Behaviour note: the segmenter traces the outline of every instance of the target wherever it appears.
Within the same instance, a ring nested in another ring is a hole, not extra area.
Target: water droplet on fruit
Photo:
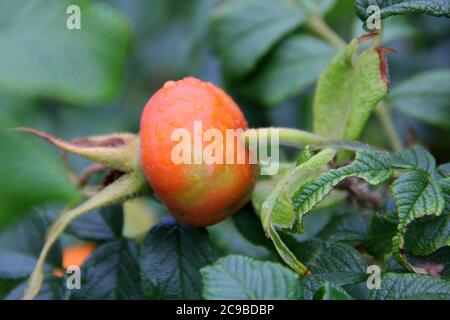
[[[174,120],[167,121],[169,122],[167,123],[173,127],[178,128],[182,127],[180,123],[179,123],[175,120]]]
[[[157,129],[156,136],[158,140],[164,140],[165,136],[165,134],[163,128],[160,126],[158,126]]]
[[[174,82],[176,81],[168,81],[162,86],[167,89],[170,88],[174,87],[176,83]]]

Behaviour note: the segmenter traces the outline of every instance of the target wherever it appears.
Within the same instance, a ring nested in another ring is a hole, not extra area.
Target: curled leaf
[[[353,40],[350,44],[337,55],[321,76],[318,82],[313,105],[314,121],[314,131],[319,135],[336,140],[355,140],[359,138],[372,112],[381,100],[387,95],[389,86],[387,65],[384,54],[389,50],[383,47],[377,48],[371,47],[359,54],[358,50],[361,43],[372,38],[377,34],[373,33]]]
[[[393,174],[389,160],[385,154],[380,152],[366,150],[357,152],[355,161],[347,166],[327,171],[319,177],[308,183],[300,187],[295,193],[292,198],[294,206],[297,210],[298,218],[299,219],[313,208],[327,195],[332,191],[333,187],[345,179],[351,177],[357,177],[362,179],[373,185],[377,185],[382,183],[389,179]]]
[[[260,214],[263,227],[268,237],[272,240],[277,251],[283,261],[299,274],[306,275],[310,272],[295,256],[286,245],[280,237],[275,228],[276,226],[287,228],[291,228],[296,220],[294,207],[291,201],[291,194],[295,191],[299,184],[304,183],[312,179],[318,174],[323,171],[323,167],[332,159],[335,153],[332,149],[325,149],[310,158],[305,162],[298,166],[293,167],[275,186],[270,192],[262,204]],[[301,219],[296,225],[297,229],[301,229]]]

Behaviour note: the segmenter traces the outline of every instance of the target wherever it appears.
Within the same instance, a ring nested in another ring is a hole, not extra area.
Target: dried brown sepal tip
[[[29,128],[13,128],[12,130],[27,132],[44,139],[64,151],[79,155],[102,165],[107,168],[123,172],[131,172],[136,171],[139,167],[138,153],[139,139],[137,135],[129,133],[118,133],[106,135],[91,136],[70,141],[66,141],[43,132]]]
[[[397,53],[394,49],[383,46],[376,46],[375,49],[379,56],[380,64],[380,70],[381,78],[388,88],[390,83],[389,77],[388,66],[386,57],[386,53],[390,52],[391,53]],[[374,32],[372,33],[364,34],[356,39],[358,42],[360,44],[367,41],[371,40],[378,36],[379,34],[378,32]],[[375,40],[373,43],[374,47],[375,45]]]
[[[397,53],[394,49],[383,46],[380,46],[375,48],[379,56],[380,64],[380,70],[381,78],[388,88],[390,83],[389,77],[388,66],[386,57],[386,53]]]
[[[360,44],[374,38],[375,37],[379,34],[378,32],[375,32],[371,33],[365,34],[357,38],[358,43]]]

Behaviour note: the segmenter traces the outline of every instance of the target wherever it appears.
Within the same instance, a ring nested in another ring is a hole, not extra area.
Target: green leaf
[[[309,276],[300,278],[300,283],[301,299],[306,300],[322,299],[325,300],[349,300],[353,299],[342,287],[332,282],[323,279],[322,277],[314,275]]]
[[[392,246],[391,242],[397,231],[397,221],[392,217],[386,214],[377,214],[373,216],[371,223],[364,246],[368,253],[376,257],[380,258],[387,254],[391,252]]]
[[[365,240],[368,232],[368,223],[367,219],[359,213],[353,213],[341,215],[332,218],[332,220],[321,230],[317,236],[319,238],[325,240],[337,242],[359,242]]]
[[[405,236],[405,248],[408,253],[419,256],[424,256],[429,255],[441,248],[446,246],[450,246],[450,213],[436,217],[427,217],[413,221],[409,226]]]
[[[408,269],[406,268],[401,264],[398,261],[395,257],[391,256],[387,256],[386,259],[386,261],[384,265],[384,272],[388,273],[408,273]]]
[[[323,286],[323,284],[327,282],[327,280],[322,279],[320,276],[312,275],[309,276],[300,278],[300,290],[301,294],[300,295],[302,299],[307,300],[313,300],[316,292],[317,291]]]
[[[67,291],[65,280],[64,278],[61,278],[49,275],[44,278],[41,290],[34,300],[62,300],[66,298],[68,289]],[[18,300],[23,299],[23,295],[25,291],[28,282],[24,281],[17,286],[8,293],[4,299],[7,300]]]
[[[142,244],[140,257],[141,285],[145,298],[156,299],[201,299],[201,283],[199,270],[203,267],[213,262],[217,257],[216,251],[211,244],[206,230],[184,225],[170,217],[163,220],[154,227],[150,231]]]
[[[78,218],[70,224],[66,231],[68,233],[84,240],[105,241],[111,241],[120,238],[123,221],[123,217],[122,206],[113,206],[91,212]]]
[[[311,159],[312,155],[311,150],[310,152],[310,147],[308,144],[306,147],[299,152],[296,158],[296,162],[295,160],[296,165],[300,165],[306,162]]]
[[[115,299],[141,299],[138,257],[138,248],[132,240],[118,240],[120,241],[109,242],[99,246],[83,265],[81,271],[81,290],[73,290],[73,297],[77,299],[92,299],[96,300]]]
[[[380,150],[364,143],[357,141],[344,141],[341,140],[337,141],[333,141],[325,142],[319,145],[313,147],[313,149],[315,149],[319,150],[325,148],[333,148],[338,150],[342,150],[358,152],[358,151],[375,152],[379,152]]]
[[[2,35],[0,42],[0,88],[23,95],[43,96],[76,105],[91,105],[113,100],[117,96],[122,80],[125,60],[129,46],[130,35],[127,22],[121,15],[106,4],[80,0],[37,0],[32,2],[23,0],[5,0],[0,3],[0,31]],[[66,12],[67,7],[72,4],[79,5],[81,12],[81,30],[69,30],[65,24],[69,16]]]
[[[361,40],[355,39],[335,57],[320,78],[317,85],[313,107],[314,119],[314,132],[322,136],[331,138],[335,140],[355,140],[359,138],[372,112],[380,101],[388,94],[388,71],[383,48],[370,48],[358,55],[357,51]]]
[[[270,251],[274,248],[272,244],[266,237],[267,246],[265,247],[254,244],[245,236],[238,229],[232,219],[226,219],[222,222],[209,227],[207,229],[212,246],[216,249],[220,256],[225,256],[231,254],[235,254],[242,255],[256,259],[264,260],[267,259],[274,259],[273,255]],[[258,234],[258,229],[261,230],[260,221],[258,221],[260,227],[254,231]],[[250,225],[247,229],[251,228]]]
[[[30,211],[32,207],[43,203],[62,202],[66,203],[75,199],[77,195],[76,189],[70,182],[62,164],[56,152],[51,147],[44,144],[37,144],[35,140],[31,137],[26,137],[16,132],[9,132],[0,128],[0,179],[0,230],[7,225],[15,220],[19,219],[21,215]]]
[[[272,240],[277,251],[281,258],[294,270],[300,274],[308,273],[305,266],[301,263],[283,242],[276,230],[275,226],[287,228],[291,228],[295,220],[295,213],[291,198],[292,194],[298,186],[312,179],[320,173],[328,162],[332,160],[335,153],[332,149],[324,149],[299,166],[295,166],[284,175],[276,184],[267,196],[261,206],[260,216],[263,227],[268,237]],[[297,220],[296,231],[302,231],[302,220]]]
[[[18,223],[12,225],[0,234],[0,278],[14,279],[28,277],[32,271],[43,246],[47,230],[52,221],[53,215],[52,211],[57,209],[48,207],[33,211],[25,218]],[[56,267],[61,267],[62,261],[62,249],[59,240],[51,251],[46,262],[45,270],[51,272]]]
[[[437,173],[441,179],[443,179],[449,177],[450,177],[450,163],[445,163],[447,164],[440,165],[437,169]]]
[[[2,300],[16,287],[21,284],[21,281],[20,280],[0,279],[0,300]],[[25,291],[22,291],[22,295],[23,293]]]
[[[408,226],[414,220],[427,216],[439,216],[443,211],[445,203],[443,193],[437,182],[431,179],[431,177],[419,171],[413,171],[404,174],[393,183],[390,188],[397,206],[398,218],[399,216],[398,233],[392,240],[393,252],[394,256],[407,268],[417,272],[421,272],[421,270],[417,270],[410,264],[409,264],[405,255],[405,241],[404,236]]]
[[[409,149],[398,154],[392,156],[392,165],[398,168],[419,169],[431,175],[434,173],[436,166],[436,162],[434,158],[427,150],[420,146],[414,146],[413,148]]]
[[[238,231],[249,241],[255,245],[262,246],[269,248],[273,248],[272,244],[266,236],[262,227],[260,219],[254,213],[244,209],[233,215],[232,218]]]
[[[292,198],[293,203],[298,215],[297,219],[300,221],[303,215],[307,213],[319,203],[326,195],[330,193],[333,187],[346,178],[354,176],[362,179],[373,185],[381,184],[392,176],[392,172],[388,157],[382,152],[364,150],[358,152],[354,161],[350,165],[328,171],[312,181],[300,187],[295,193]]]
[[[430,177],[419,172],[408,172],[396,180],[391,186],[391,190],[397,207],[399,219],[399,231],[404,232],[408,224],[414,220],[429,215],[440,215],[444,207],[444,200],[442,191],[436,182],[430,179]]]
[[[413,274],[402,274],[388,273],[381,276],[381,289],[377,290],[372,290],[371,293],[370,298],[376,300],[402,300],[406,299],[411,300],[417,300],[432,299],[430,300],[441,299],[446,300],[450,299],[450,282],[445,280],[429,276]]]
[[[336,53],[336,49],[330,45],[319,39],[311,36],[301,35],[302,36],[294,35],[282,42],[267,58],[262,65],[250,79],[246,80],[246,83],[242,90],[245,95],[262,103],[268,106],[273,106],[278,104],[289,98],[298,94],[308,86],[316,82],[322,72],[326,67]]]
[[[443,178],[441,169],[435,172],[436,163],[432,155],[419,145],[405,152],[392,156],[392,165],[395,167],[416,170],[404,174],[391,185],[391,189],[397,208],[399,219],[398,231],[392,240],[392,249],[395,257],[405,267],[418,273],[435,272],[432,268],[427,268],[427,264],[416,265],[410,261],[414,256],[427,256],[445,246],[449,245],[448,220],[444,215],[439,217],[443,212],[447,214],[448,199],[450,192],[450,179]],[[443,173],[445,177],[445,168]]]
[[[223,299],[238,300],[285,300],[298,299],[299,295],[299,276],[293,272],[279,264],[254,260],[243,256],[231,255],[219,260],[211,266],[204,267],[201,271],[203,286],[202,296],[206,299],[211,300]]]
[[[418,119],[434,125],[449,129],[450,127],[450,69],[442,70],[437,70],[427,71],[416,75],[393,88],[389,96],[390,104],[395,108],[405,114],[409,115]]]
[[[305,263],[315,277],[333,282],[339,285],[345,285],[358,283],[364,281],[367,277],[366,271],[367,264],[359,252],[350,246],[342,243],[331,242],[317,239],[301,242],[287,234],[284,238],[286,244],[300,261]]]
[[[295,0],[298,4],[301,10],[307,12],[309,16],[318,15],[322,15],[329,11],[335,4],[337,0]]]
[[[0,255],[0,279],[14,279],[25,278],[31,274],[37,261],[37,258],[17,252],[2,252]]]
[[[274,186],[275,182],[274,180],[261,180],[256,183],[252,196],[252,205],[254,209],[258,216],[260,215],[262,208],[262,206],[265,200],[270,193]]]
[[[335,153],[333,150],[328,149],[323,151],[310,159],[306,162],[298,166],[294,166],[291,170],[286,173],[285,177],[279,181],[264,202],[262,212],[262,216],[265,217],[270,215],[272,223],[278,227],[287,228],[291,228],[296,218],[295,215],[295,209],[291,200],[293,195],[296,190],[309,181],[313,180],[327,169],[326,164],[332,160]],[[297,220],[297,230],[302,231],[301,220]]]
[[[438,183],[443,192],[445,204],[444,210],[443,212],[447,214],[450,214],[450,177],[448,177],[444,179],[438,181]]]
[[[269,0],[232,0],[220,3],[214,12],[212,19],[212,39],[222,61],[222,66],[226,74],[230,78],[240,78],[252,70],[258,62],[271,48],[276,43],[285,35],[299,26],[306,20],[305,12],[301,12],[294,1],[286,0],[275,1]]]
[[[332,283],[328,281],[326,281],[316,292],[313,297],[317,300],[353,300],[353,299],[343,288]]]
[[[386,18],[390,16],[397,15],[413,14],[424,13],[429,15],[450,17],[450,6],[448,0],[357,0],[355,3],[357,15],[364,21],[371,15],[367,11],[367,7],[371,5],[376,5],[380,7],[381,11],[380,13],[382,18]]]
[[[404,236],[404,252],[400,259],[405,261],[412,266],[415,272],[441,276],[448,279],[450,268],[449,261],[450,239],[450,214],[446,213],[439,216],[428,216],[412,221],[409,225]]]

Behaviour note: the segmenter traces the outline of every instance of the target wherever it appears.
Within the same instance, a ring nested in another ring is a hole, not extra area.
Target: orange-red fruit
[[[97,246],[93,243],[83,243],[85,244],[74,245],[64,248],[63,253],[63,268],[67,268],[71,265],[76,265],[81,266],[88,258]]]
[[[68,267],[73,265],[81,267],[84,263],[89,257],[96,248],[95,243],[83,243],[85,244],[80,244],[68,246],[69,247],[64,248],[63,253],[63,258],[62,265],[64,269],[67,269]],[[57,277],[63,277],[64,271],[59,268],[55,268],[53,271],[53,275]]]
[[[242,113],[237,105],[224,91],[210,83],[204,82],[195,78],[190,77],[177,81],[169,81],[158,91],[148,101],[141,117],[140,137],[141,141],[141,165],[144,173],[152,188],[175,218],[185,223],[196,226],[206,226],[214,224],[230,216],[242,207],[249,199],[255,182],[257,169],[256,165],[249,163],[247,149],[245,164],[237,164],[234,160],[233,164],[220,163],[207,164],[203,162],[199,164],[176,164],[171,157],[172,150],[180,142],[172,140],[172,131],[178,128],[183,128],[190,132],[192,146],[194,142],[194,121],[201,121],[203,131],[213,128],[218,129],[226,137],[225,129],[247,129],[248,125]],[[242,144],[241,140],[235,139],[234,144],[235,160],[238,148],[238,144]],[[223,159],[225,159],[226,147],[223,147]],[[203,148],[212,142],[204,141]]]

